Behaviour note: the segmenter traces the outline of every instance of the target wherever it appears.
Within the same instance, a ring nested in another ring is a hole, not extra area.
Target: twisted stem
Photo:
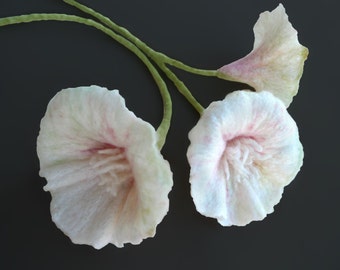
[[[171,58],[164,54],[154,50],[145,43],[138,38],[125,28],[120,26],[111,20],[107,17],[86,6],[81,4],[74,0],[62,0],[66,3],[77,8],[87,14],[89,14],[114,31],[132,42],[155,62],[166,75],[175,85],[179,91],[197,111],[201,114],[204,108],[193,96],[189,90],[181,80],[168,68],[167,68],[165,64],[168,64],[182,70],[199,75],[210,76],[217,77],[218,73],[217,70],[206,70],[202,69],[194,68],[183,63],[175,59]]]
[[[178,60],[172,58],[149,47],[146,43],[142,41],[128,30],[125,28],[117,24],[111,20],[107,17],[89,7],[85,6],[74,0],[62,0],[66,3],[77,8],[85,13],[90,15],[97,19],[105,25],[112,29],[117,33],[123,36],[132,42],[148,55],[150,57],[156,61],[168,64],[180,69],[194,74],[206,76],[210,76],[217,77],[217,70],[210,70],[195,68],[185,64]]]

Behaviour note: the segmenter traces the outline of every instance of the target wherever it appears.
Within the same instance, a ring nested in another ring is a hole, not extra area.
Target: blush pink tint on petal
[[[254,27],[254,32],[255,38],[253,50],[246,56],[230,64],[224,66],[219,69],[219,77],[226,79],[245,83],[255,88],[256,91],[269,91],[284,102],[287,108],[291,102],[292,98],[298,93],[299,84],[303,71],[304,62],[307,58],[308,54],[308,49],[299,43],[296,30],[292,27],[284,8],[281,3],[276,9],[271,12],[266,12],[262,13]]]
[[[203,113],[197,124],[189,133],[190,144],[187,154],[188,160],[191,167],[190,175],[191,193],[197,210],[203,215],[217,219],[220,224],[224,226],[238,225],[243,226],[255,220],[261,220],[273,211],[273,207],[280,201],[284,187],[290,183],[295,177],[302,165],[303,151],[299,138],[297,126],[286,110],[284,104],[269,92],[236,91],[226,96],[224,100],[211,103]]]
[[[45,115],[41,122],[41,127],[37,142],[37,151],[40,162],[40,175],[46,178],[48,184],[43,188],[52,194],[51,209],[52,219],[56,224],[74,243],[91,245],[98,249],[110,243],[122,248],[125,243],[139,244],[145,238],[154,236],[156,228],[168,211],[169,204],[168,195],[172,186],[172,175],[168,162],[163,159],[157,146],[157,133],[151,125],[137,117],[125,107],[125,102],[117,90],[110,91],[98,86],[65,89],[61,91],[50,101]]]

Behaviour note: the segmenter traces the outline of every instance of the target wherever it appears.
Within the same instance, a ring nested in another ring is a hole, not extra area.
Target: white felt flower
[[[255,38],[253,50],[246,56],[230,64],[226,65],[219,69],[219,77],[230,80],[242,82],[254,87],[256,91],[271,91],[274,95],[282,100],[285,104],[287,108],[291,102],[293,97],[297,94],[299,86],[299,82],[302,75],[304,62],[307,58],[308,54],[308,49],[299,43],[296,30],[292,27],[284,8],[281,4],[271,12],[266,12],[262,13],[254,27],[254,32]]]
[[[96,86],[73,88],[60,91],[50,102],[45,115],[41,122],[41,127],[37,142],[37,151],[40,162],[40,175],[47,179],[46,191],[50,191],[52,196],[51,207],[52,218],[55,223],[74,243],[91,245],[98,249],[109,243],[121,247],[126,243],[138,244],[145,238],[154,236],[156,227],[167,213],[169,205],[168,194],[172,186],[172,175],[168,162],[164,160],[157,146],[157,134],[151,125],[137,117],[125,107],[125,102],[116,89],[112,91]]]
[[[203,113],[199,121],[189,134],[190,144],[187,155],[191,168],[190,176],[191,192],[196,208],[203,215],[214,218],[224,226],[237,225],[242,226],[256,220],[261,220],[269,213],[273,212],[273,208],[280,200],[284,187],[292,181],[301,167],[303,158],[303,150],[299,138],[297,126],[288,113],[283,103],[269,92],[236,91],[226,96],[224,100],[211,103]]]

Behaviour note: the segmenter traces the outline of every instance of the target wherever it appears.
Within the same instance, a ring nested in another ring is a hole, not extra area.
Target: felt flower
[[[254,27],[255,40],[253,50],[246,56],[230,64],[224,66],[219,69],[219,77],[234,81],[242,82],[254,87],[256,91],[271,91],[274,95],[282,100],[287,108],[291,102],[293,97],[297,94],[299,86],[299,82],[302,75],[304,62],[307,58],[308,54],[308,49],[300,44],[297,37],[297,31],[292,27],[284,8],[281,4],[271,12],[266,12],[262,13]]]
[[[284,187],[294,179],[302,164],[303,158],[303,150],[299,138],[297,126],[288,113],[283,103],[269,92],[236,91],[226,96],[225,100],[213,102],[205,110],[197,124],[189,133],[190,144],[187,155],[191,168],[190,174],[191,192],[196,208],[201,214],[209,217],[216,218],[221,225],[226,226],[235,225],[242,226],[256,220],[261,220],[273,211],[273,207],[280,201]]]
[[[37,151],[40,162],[40,175],[46,178],[48,184],[43,188],[52,194],[51,209],[52,219],[56,224],[74,243],[91,245],[98,249],[110,243],[122,248],[125,243],[139,244],[145,238],[154,236],[156,227],[167,213],[169,205],[168,195],[172,186],[172,175],[168,162],[164,160],[157,146],[157,134],[151,125],[137,117],[125,107],[125,102],[116,89],[112,91],[96,86],[65,89],[59,92],[49,103],[46,113],[41,122],[41,127],[37,142]]]

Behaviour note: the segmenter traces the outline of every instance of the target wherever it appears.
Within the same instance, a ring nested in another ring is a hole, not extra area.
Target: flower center
[[[221,164],[227,180],[231,179],[235,181],[240,182],[244,180],[248,180],[253,179],[255,180],[259,178],[260,174],[259,170],[261,169],[261,161],[265,160],[270,158],[268,154],[264,153],[263,147],[253,137],[243,136],[238,136],[226,142],[226,147],[221,159]]]
[[[110,146],[110,147],[102,149],[95,150],[90,160],[90,165],[97,172],[98,185],[105,186],[105,190],[110,193],[114,196],[116,196],[119,190],[125,187],[130,185],[133,181],[133,174],[129,163],[126,157],[124,148]]]

